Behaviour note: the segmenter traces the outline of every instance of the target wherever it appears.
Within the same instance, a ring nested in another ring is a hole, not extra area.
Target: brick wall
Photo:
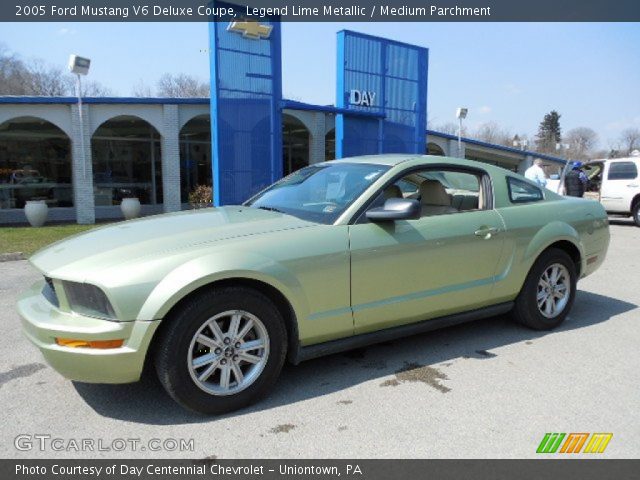
[[[77,105],[72,105],[70,109],[72,128],[71,146],[72,152],[72,176],[74,196],[74,201],[77,223],[82,224],[91,224],[95,223],[95,212],[91,147],[91,126],[89,122],[88,106],[83,105],[83,128],[81,128],[80,121],[79,110]],[[84,135],[84,144],[82,139]]]
[[[180,156],[179,133],[179,113],[177,105],[163,105],[163,126],[161,146],[162,172],[162,179],[164,212],[170,212],[179,211],[181,208],[180,193]]]

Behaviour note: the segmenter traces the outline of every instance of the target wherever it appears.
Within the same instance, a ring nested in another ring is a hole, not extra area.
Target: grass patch
[[[5,253],[22,252],[25,256],[29,256],[38,250],[50,244],[70,236],[96,228],[101,225],[88,225],[67,224],[61,225],[44,226],[38,228],[28,227],[0,227],[0,253]]]

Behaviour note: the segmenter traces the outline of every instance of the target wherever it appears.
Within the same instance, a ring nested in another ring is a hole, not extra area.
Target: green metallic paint
[[[55,308],[42,297],[40,281],[17,303],[26,334],[58,371],[70,378],[90,382],[130,382],[138,378],[155,329],[177,303],[191,293],[221,281],[244,279],[263,283],[279,291],[292,307],[302,347],[514,300],[536,258],[546,248],[558,241],[570,242],[580,251],[583,277],[596,269],[603,261],[609,241],[607,217],[599,202],[561,197],[545,189],[543,202],[513,205],[509,201],[505,175],[516,175],[494,166],[466,160],[428,156],[396,155],[343,159],[335,162],[377,163],[391,166],[332,225],[321,225],[279,213],[240,206],[232,206],[156,216],[100,228],[53,245],[35,254],[30,261],[44,274],[53,279],[61,308]],[[355,217],[383,186],[406,170],[433,165],[480,169],[490,174],[494,199],[494,210],[464,212],[388,224],[354,223]],[[60,280],[91,283],[103,289],[114,308],[119,321],[109,321],[80,316],[70,311]],[[88,339],[125,338],[125,347],[111,350],[73,349],[56,345],[54,339],[58,335]],[[474,231],[486,226],[500,230],[490,237],[476,236]],[[597,259],[587,266],[586,259],[597,255]]]
[[[61,311],[48,302],[41,294],[44,281],[39,281],[29,290],[22,295],[17,304],[18,311],[22,319],[23,331],[29,340],[40,349],[45,359],[53,368],[64,376],[79,381],[94,383],[127,383],[139,380],[143,367],[147,351],[154,333],[160,323],[159,321],[143,321],[117,322],[101,320]],[[57,345],[56,338],[66,338],[88,340],[103,340],[124,339],[125,343],[121,348],[105,349],[71,348]]]
[[[478,308],[491,303],[491,292],[497,264],[501,256],[504,241],[500,233],[488,239],[474,235],[475,230],[488,226],[499,228],[503,226],[499,214],[494,211],[472,211],[455,214],[427,217],[416,220],[403,221],[386,224],[358,224],[350,227],[352,264],[352,298],[356,334],[450,314],[458,311]]]
[[[199,288],[219,281],[237,278],[260,281],[277,289],[290,303],[297,319],[302,343],[328,340],[351,334],[353,330],[349,296],[349,258],[347,226],[313,225],[312,227],[298,230],[295,235],[284,231],[244,238],[241,247],[233,242],[226,242],[217,246],[212,253],[199,252],[162,279],[141,310],[139,318],[161,318],[182,298]],[[271,215],[281,215],[277,213],[264,212]]]

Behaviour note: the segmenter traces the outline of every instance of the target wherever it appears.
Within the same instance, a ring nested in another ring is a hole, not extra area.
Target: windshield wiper
[[[275,212],[284,214],[285,212],[274,207],[261,206],[257,208],[264,210]]]

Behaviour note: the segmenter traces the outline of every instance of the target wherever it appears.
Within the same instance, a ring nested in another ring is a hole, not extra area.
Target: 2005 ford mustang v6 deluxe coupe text
[[[595,201],[561,197],[507,170],[472,161],[430,156],[388,155],[344,159],[305,167],[262,191],[242,205],[167,214],[103,227],[49,246],[29,259],[45,276],[18,301],[25,334],[39,348],[50,365],[62,375],[81,382],[120,383],[138,381],[145,366],[153,367],[165,389],[179,404],[202,413],[220,413],[243,407],[264,395],[275,382],[286,359],[295,362],[461,322],[511,312],[516,320],[533,329],[551,329],[566,319],[575,297],[577,280],[593,272],[603,262],[609,242],[608,221],[603,207]]]

